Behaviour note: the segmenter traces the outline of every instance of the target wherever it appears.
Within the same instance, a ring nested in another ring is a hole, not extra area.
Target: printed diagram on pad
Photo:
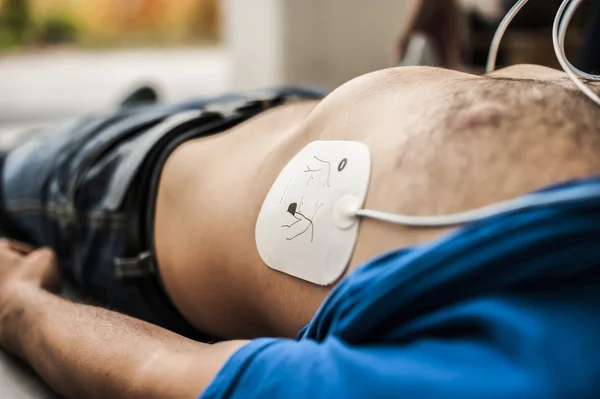
[[[312,158],[321,164],[316,166],[314,165],[307,165],[304,173],[311,173],[307,183],[308,187],[313,179],[314,180],[316,173],[326,174],[326,178],[323,183],[323,187],[330,187],[331,171],[331,162],[323,160],[315,156]]]
[[[339,220],[339,202],[349,198],[357,206],[362,207],[367,194],[371,170],[371,160],[369,147],[361,142],[334,141],[313,141],[293,156],[280,172],[266,196],[256,221],[255,238],[258,251],[265,265],[274,270],[323,286],[332,284],[342,276],[350,261],[357,240],[360,221],[348,225],[346,220]]]
[[[303,196],[299,202],[293,202],[288,205],[287,212],[295,219],[292,223],[280,226],[294,232],[292,235],[286,238],[286,240],[291,241],[296,239],[310,232],[310,242],[314,242],[314,232],[315,228],[314,219],[317,213],[323,204],[318,201],[316,203],[314,211],[310,218],[303,214],[301,209],[304,199]]]
[[[306,215],[302,210],[304,203],[304,195],[299,202],[291,202],[288,206],[287,213],[293,217],[291,223],[282,225],[281,227],[289,230],[294,233],[286,236],[286,241],[291,241],[310,233],[310,242],[314,243],[315,224],[314,220],[318,212],[324,204],[317,199],[314,209],[310,215]],[[310,175],[306,184],[308,192],[312,185],[318,184],[318,187],[324,190],[331,188],[332,166],[332,162],[316,156],[312,156],[311,162],[307,164],[303,172]],[[342,172],[348,164],[348,158],[343,158],[337,166],[337,171]],[[290,179],[290,184],[294,180]]]

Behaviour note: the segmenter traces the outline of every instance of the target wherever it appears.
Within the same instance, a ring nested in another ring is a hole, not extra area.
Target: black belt
[[[3,236],[15,240],[30,244],[34,244],[30,238],[22,230],[18,228],[16,224],[12,219],[8,211],[4,202],[4,186],[3,182],[4,176],[4,168],[5,162],[9,153],[0,151],[0,237]]]

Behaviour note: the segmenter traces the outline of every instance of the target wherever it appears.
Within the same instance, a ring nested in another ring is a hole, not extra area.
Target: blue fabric
[[[300,334],[297,340],[267,339],[253,341],[235,354],[204,393],[205,398],[373,398],[434,399],[451,398],[570,399],[599,398],[600,392],[600,199],[591,199],[501,215],[465,227],[439,241],[423,246],[400,250],[381,256],[358,269],[337,286],[310,323]],[[569,184],[600,184],[597,180]],[[565,189],[564,184],[553,189]]]

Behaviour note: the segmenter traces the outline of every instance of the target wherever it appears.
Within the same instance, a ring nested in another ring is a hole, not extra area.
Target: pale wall
[[[392,65],[391,48],[400,29],[407,0],[224,0],[224,39],[233,57],[234,73],[233,86],[238,89],[244,89],[284,84],[309,84],[334,87],[356,76]]]

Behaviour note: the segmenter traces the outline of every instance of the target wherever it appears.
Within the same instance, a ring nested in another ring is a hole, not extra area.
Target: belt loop
[[[115,271],[117,278],[122,280],[143,278],[157,275],[157,270],[151,251],[146,251],[134,258],[114,258]]]

